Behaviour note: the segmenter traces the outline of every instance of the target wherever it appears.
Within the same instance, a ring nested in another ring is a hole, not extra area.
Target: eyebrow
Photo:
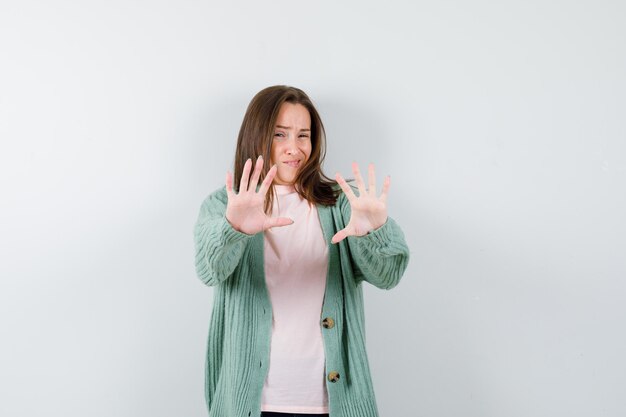
[[[279,125],[276,125],[277,128],[291,129],[291,127]],[[301,129],[301,131],[310,131],[310,129]]]

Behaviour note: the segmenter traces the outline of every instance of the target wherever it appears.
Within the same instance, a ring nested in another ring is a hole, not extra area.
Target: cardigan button
[[[334,321],[332,318],[328,317],[327,317],[323,319],[322,324],[324,328],[329,329],[333,328],[334,326]]]
[[[338,381],[340,377],[339,373],[336,371],[331,371],[328,375],[328,379],[329,381],[334,383]]]

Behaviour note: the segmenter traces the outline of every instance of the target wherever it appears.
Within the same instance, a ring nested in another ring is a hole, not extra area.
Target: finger
[[[261,172],[263,167],[263,160],[262,155],[259,155],[256,162],[254,170],[252,176],[251,181],[249,186],[250,190],[256,192],[256,189],[260,175]]]
[[[234,194],[232,186],[233,183],[232,176],[230,172],[231,171],[227,171],[225,182],[226,184],[226,188],[228,199],[231,199],[234,195]]]
[[[350,202],[357,198],[354,193],[352,189],[347,183],[340,173],[336,173],[336,179],[341,188]]]
[[[388,194],[388,191],[390,187],[390,177],[388,174],[385,178],[383,185],[382,194],[381,192],[380,200],[385,203],[386,203]]]
[[[376,185],[375,168],[373,163],[369,163],[368,169],[369,191],[370,195],[376,197]]]
[[[264,196],[269,188],[274,178],[277,171],[277,166],[275,163],[270,169],[263,180],[260,188],[259,189],[258,193]]]
[[[356,181],[359,192],[360,197],[361,196],[366,194],[366,190],[364,182],[362,177],[357,163],[353,161],[352,166],[353,172],[355,176]]]
[[[290,225],[294,223],[293,219],[281,217],[279,218],[268,218],[265,223],[264,226],[264,230],[266,230],[273,227],[280,227]]]
[[[347,229],[348,228],[345,228],[341,230],[334,235],[331,240],[332,243],[335,244],[341,241],[347,237],[348,236]]]
[[[244,165],[244,166],[240,183],[239,189],[239,193],[246,192],[248,189],[248,184],[250,173],[250,171],[252,163],[250,158],[249,157]]]

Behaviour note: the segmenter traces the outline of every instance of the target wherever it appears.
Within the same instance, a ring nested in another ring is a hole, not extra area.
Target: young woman
[[[238,135],[234,177],[227,172],[225,185],[208,196],[202,204],[194,232],[196,250],[195,261],[198,276],[206,285],[214,287],[214,299],[207,344],[205,394],[210,417],[268,417],[289,416],[378,417],[366,351],[362,285],[363,280],[381,289],[390,289],[397,285],[407,266],[409,254],[401,229],[387,214],[387,199],[390,180],[387,176],[378,196],[374,166],[369,164],[367,187],[356,163],[351,164],[357,187],[353,189],[339,173],[334,182],[321,172],[325,151],[325,132],[319,115],[308,96],[301,89],[285,86],[273,86],[260,91],[249,104]]]

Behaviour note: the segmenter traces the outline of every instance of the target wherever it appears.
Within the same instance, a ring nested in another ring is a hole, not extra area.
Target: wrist
[[[240,233],[245,233],[240,227],[235,224],[229,219],[227,215],[225,215],[225,219],[232,229]]]
[[[369,234],[378,230],[384,226],[387,222],[388,218],[387,216],[384,221],[376,226],[375,226],[369,230],[368,230],[367,234]]]

